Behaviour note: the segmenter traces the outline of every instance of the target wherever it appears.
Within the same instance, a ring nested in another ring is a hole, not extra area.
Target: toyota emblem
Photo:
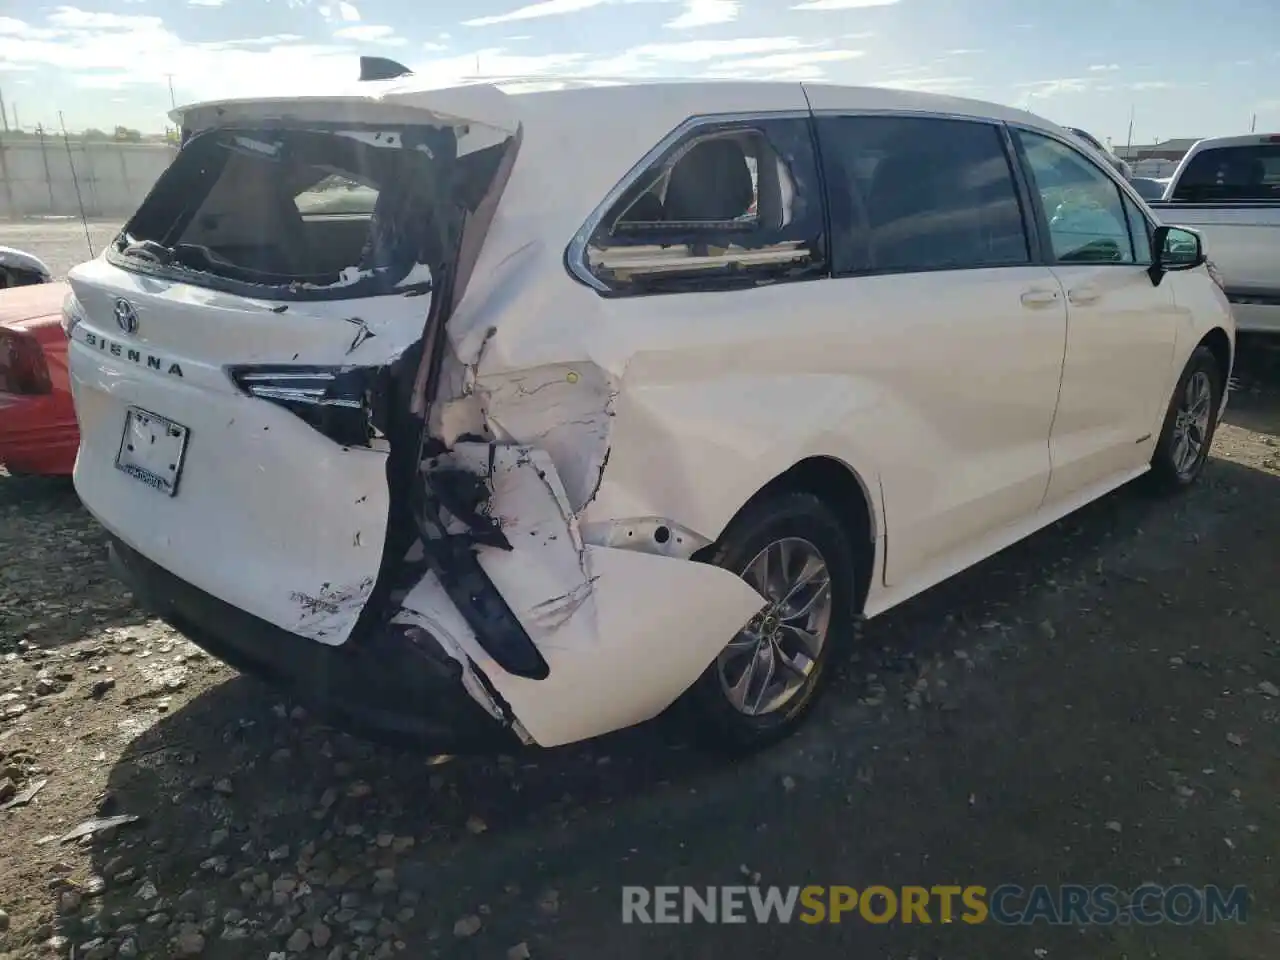
[[[132,304],[125,299],[120,298],[115,301],[114,308],[114,314],[118,327],[127,334],[135,334],[138,326],[138,319],[136,311]]]

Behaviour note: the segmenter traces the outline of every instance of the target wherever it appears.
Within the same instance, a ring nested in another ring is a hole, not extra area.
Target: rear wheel
[[[730,525],[711,560],[740,576],[762,594],[762,609],[725,647],[685,696],[685,714],[699,740],[717,748],[739,753],[757,749],[783,738],[800,724],[829,680],[833,661],[848,648],[853,634],[855,586],[859,559],[840,520],[819,498],[807,493],[786,493],[752,507]]]
[[[1191,355],[1171,398],[1159,440],[1151,462],[1151,483],[1157,491],[1172,492],[1187,488],[1199,477],[1207,460],[1217,422],[1224,386],[1216,357],[1206,346],[1199,346]]]

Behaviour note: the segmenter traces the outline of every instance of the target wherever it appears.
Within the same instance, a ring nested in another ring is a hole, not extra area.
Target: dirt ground
[[[93,254],[100,253],[122,225],[119,221],[90,220],[87,230],[78,219],[59,217],[0,222],[0,244],[28,252],[41,258],[56,278],[63,278],[72,267],[91,258],[90,242]]]
[[[1280,553],[1280,356],[1267,343],[1244,343],[1238,386],[1203,483],[1184,497],[1156,501],[1127,488],[866,626],[863,647],[799,737],[737,764],[709,759],[649,725],[579,747],[433,765],[421,756],[372,747],[322,727],[139,611],[106,570],[102,535],[66,483],[0,478],[0,957],[276,957],[645,958],[801,957],[960,958],[1267,958],[1280,953]],[[1250,888],[1248,922],[1204,926],[822,926],[622,926],[622,884],[742,884],[744,872],[767,884],[1016,884],[1184,882]],[[79,824],[98,815],[139,818],[81,839],[62,839]]]

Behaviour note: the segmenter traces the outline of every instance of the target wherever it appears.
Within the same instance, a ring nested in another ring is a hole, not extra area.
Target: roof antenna
[[[360,74],[359,78],[360,82],[368,81],[389,80],[413,74],[411,70],[405,66],[388,58],[367,56],[360,56]]]
[[[87,218],[70,145],[66,126],[62,111],[57,111],[67,154],[78,206],[90,258],[95,257]]]

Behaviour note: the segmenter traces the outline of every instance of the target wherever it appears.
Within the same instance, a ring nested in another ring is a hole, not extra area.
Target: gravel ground
[[[140,612],[106,570],[102,535],[66,483],[0,477],[0,804],[35,796],[0,812],[0,957],[260,957],[665,958],[773,958],[798,948],[804,956],[914,958],[1275,958],[1280,937],[1280,688],[1280,592],[1275,589],[1280,518],[1280,367],[1265,343],[1245,344],[1241,382],[1203,482],[1186,496],[1162,502],[1126,488],[866,626],[862,650],[798,737],[760,756],[733,764],[706,758],[650,725],[574,748],[433,765],[422,756],[372,747],[323,727]],[[1252,896],[1248,923],[1193,927],[820,926],[622,926],[621,884],[742,884],[744,872],[766,884],[1115,883],[1247,884]],[[63,839],[89,817],[138,817],[80,838]]]

